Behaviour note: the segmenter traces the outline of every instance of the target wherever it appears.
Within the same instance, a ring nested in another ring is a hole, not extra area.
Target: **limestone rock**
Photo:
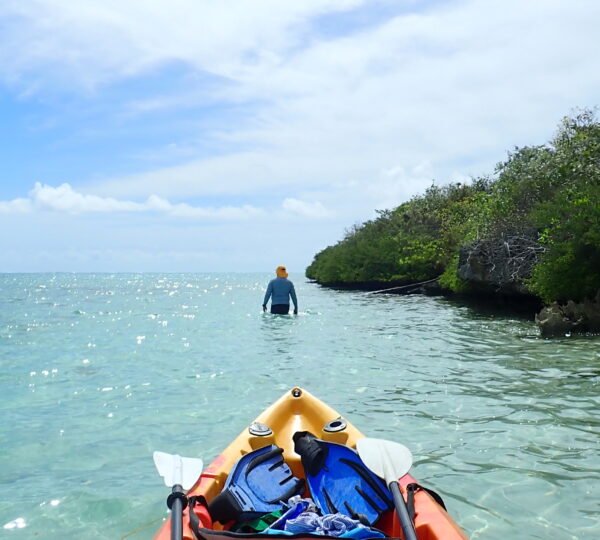
[[[527,235],[513,236],[505,238],[482,239],[462,248],[459,253],[458,276],[462,279],[481,289],[486,289],[491,292],[512,295],[526,295],[530,294],[525,285],[526,279],[530,277],[531,272],[541,248],[536,239],[535,233],[531,232]]]
[[[543,337],[562,336],[574,330],[577,324],[567,318],[558,303],[554,303],[549,306],[544,307],[535,317],[535,321],[538,326]]]
[[[570,300],[565,304],[561,306],[557,302],[543,308],[535,317],[535,321],[540,329],[541,335],[545,337],[564,335],[573,332],[583,332],[600,333],[600,290],[594,300],[587,299],[580,303],[576,303]]]

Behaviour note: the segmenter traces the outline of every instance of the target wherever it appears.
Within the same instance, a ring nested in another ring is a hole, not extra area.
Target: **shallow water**
[[[574,337],[543,341],[531,321],[482,313],[443,299],[419,296],[380,296],[325,290],[294,275],[302,312],[298,317],[262,315],[260,305],[269,274],[0,275],[0,538],[150,538],[164,516],[166,489],[154,469],[151,456],[153,449],[205,458],[206,463],[268,405],[290,387],[300,384],[335,408],[368,434],[404,442],[415,455],[414,476],[442,494],[451,513],[473,538],[568,539],[600,538],[600,420],[599,416],[600,338]]]

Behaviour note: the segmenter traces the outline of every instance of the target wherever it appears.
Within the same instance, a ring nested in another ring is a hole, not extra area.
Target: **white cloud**
[[[272,55],[264,53],[262,37],[241,38],[250,45],[237,47],[219,71],[231,79],[219,89],[220,99],[252,104],[250,120],[224,126],[222,131],[211,135],[231,151],[216,157],[192,159],[175,166],[105,179],[92,186],[95,192],[108,195],[144,197],[149,191],[165,197],[217,195],[261,195],[275,189],[294,191],[312,189],[327,190],[339,183],[355,182],[368,204],[374,183],[380,182],[380,172],[401,163],[409,173],[389,179],[387,190],[412,194],[423,186],[423,174],[415,169],[425,162],[438,182],[490,172],[512,145],[541,143],[548,139],[561,116],[577,105],[594,105],[600,83],[600,59],[588,52],[600,47],[600,34],[595,30],[600,18],[600,3],[588,0],[573,5],[553,0],[546,1],[542,11],[532,3],[515,0],[469,1],[444,4],[417,14],[396,16],[381,25],[338,38],[309,40],[298,44],[298,33],[277,32],[302,17],[292,11],[270,19],[268,35],[277,34],[279,39],[264,41]],[[178,37],[177,57],[185,58],[184,50],[193,50],[193,39]],[[203,60],[188,59],[189,64],[204,70]],[[333,5],[318,4],[313,14]],[[220,41],[213,36],[213,45],[218,48]],[[240,145],[247,150],[234,150]]]
[[[122,201],[112,198],[108,198],[91,195],[86,195],[76,192],[69,184],[65,183],[57,187],[48,186],[38,182],[30,192],[30,197],[33,208],[78,214],[80,213],[135,212],[147,210],[152,207],[149,203],[144,204],[128,201]]]
[[[68,214],[147,213],[163,214],[170,217],[197,220],[236,221],[260,218],[267,215],[264,209],[249,205],[236,206],[206,207],[196,206],[185,203],[172,203],[168,200],[154,194],[149,196],[144,202],[131,201],[80,193],[67,183],[54,187],[37,182],[29,194],[29,198],[19,198],[9,201],[0,201],[0,213],[8,214],[15,213],[31,213],[37,211],[49,211]],[[279,214],[283,216],[287,214],[312,219],[330,218],[330,213],[320,201],[309,202],[287,197],[280,205],[284,212]]]
[[[264,210],[250,205],[245,205],[240,207],[228,206],[217,208],[208,208],[196,207],[183,203],[172,205],[167,213],[175,217],[198,219],[238,220],[260,217],[264,215]]]
[[[214,207],[203,207],[193,206],[186,203],[172,203],[166,199],[153,195],[149,196],[144,202],[137,202],[81,193],[73,189],[67,182],[57,187],[42,184],[38,182],[29,193],[29,198],[20,198],[9,201],[0,201],[0,212],[5,214],[16,213],[30,213],[36,211],[49,211],[72,214],[107,213],[132,213],[151,212],[179,218],[215,220],[241,220],[263,216],[265,211],[250,205]]]
[[[31,200],[22,198],[18,198],[10,201],[0,201],[0,214],[10,214],[14,213],[18,214],[27,213],[31,211]]]
[[[375,177],[365,190],[370,200],[375,202],[376,209],[382,209],[394,207],[413,196],[424,192],[425,189],[431,185],[435,175],[434,170],[430,162],[423,161],[411,167],[408,171],[401,165],[396,165],[383,170],[378,177]]]
[[[319,14],[349,9],[365,0],[312,0],[308,2],[282,2],[278,0],[243,0],[214,2],[210,0],[172,0],[168,2],[153,0],[91,0],[73,3],[50,0],[9,1],[3,3],[0,13],[9,23],[0,54],[0,71],[6,79],[15,80],[32,75],[47,80],[62,76],[65,82],[93,88],[100,84],[141,73],[167,62],[183,62],[203,71],[230,78],[240,77],[253,65],[258,63],[277,64],[283,52],[296,45],[305,21]]]
[[[307,218],[326,218],[331,216],[331,212],[319,201],[310,202],[301,200],[294,198],[286,198],[282,204],[282,208],[286,211]]]

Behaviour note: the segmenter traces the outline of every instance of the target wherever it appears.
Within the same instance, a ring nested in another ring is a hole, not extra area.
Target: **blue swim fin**
[[[270,445],[249,453],[240,458],[230,473],[221,493],[209,503],[209,512],[213,521],[224,523],[234,520],[239,521],[251,520],[264,514],[279,510],[293,496],[302,493],[304,486],[303,480],[294,477],[289,467],[283,460],[283,449],[274,445]]]
[[[374,524],[384,512],[392,508],[392,500],[391,495],[384,481],[377,476],[365,466],[356,451],[344,445],[319,440],[309,432],[297,432],[294,436],[295,450],[301,457],[307,482],[313,499],[323,514],[340,512],[370,526]]]

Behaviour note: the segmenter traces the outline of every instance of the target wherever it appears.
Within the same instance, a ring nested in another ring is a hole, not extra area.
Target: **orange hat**
[[[286,267],[281,265],[276,268],[276,273],[277,277],[282,278],[287,278],[288,276],[288,274],[286,270]]]

